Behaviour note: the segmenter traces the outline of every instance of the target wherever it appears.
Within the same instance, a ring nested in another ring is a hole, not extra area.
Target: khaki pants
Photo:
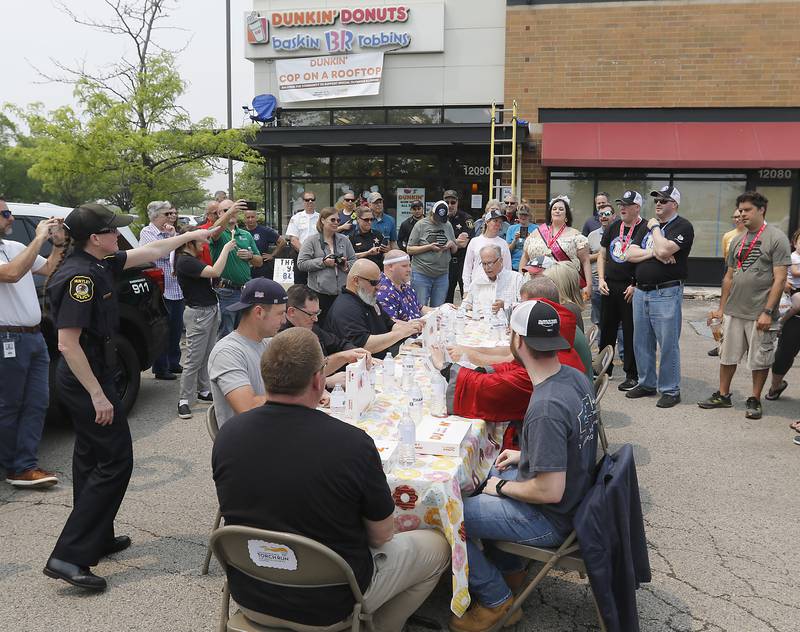
[[[379,548],[372,550],[375,568],[372,580],[364,595],[365,611],[373,613],[374,626],[378,632],[400,632],[409,616],[417,610],[436,586],[441,575],[450,565],[450,547],[443,535],[436,530],[417,530],[395,534],[391,541]]]

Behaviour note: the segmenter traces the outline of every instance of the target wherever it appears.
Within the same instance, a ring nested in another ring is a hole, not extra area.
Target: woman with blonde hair
[[[552,280],[558,289],[559,295],[559,302],[575,314],[578,327],[584,332],[584,325],[583,321],[582,310],[584,303],[579,284],[579,275],[575,267],[566,262],[555,262],[552,266],[545,270],[543,274]]]

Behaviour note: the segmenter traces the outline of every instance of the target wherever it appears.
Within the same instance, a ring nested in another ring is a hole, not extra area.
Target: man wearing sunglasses
[[[286,231],[286,237],[290,242],[292,249],[292,257],[296,264],[297,256],[303,243],[307,237],[316,233],[316,227],[319,215],[315,208],[316,200],[316,196],[313,191],[305,190],[302,195],[303,209],[292,216],[288,224]],[[294,277],[295,282],[305,284],[309,273],[300,271],[295,266]]]
[[[346,191],[341,199],[341,209],[339,213],[339,226],[336,231],[349,236],[354,226],[356,217],[355,212],[357,201],[356,194],[352,191]]]
[[[48,403],[49,354],[45,340],[40,330],[41,310],[32,273],[48,276],[56,266],[63,253],[64,236],[57,219],[42,220],[37,226],[35,235],[27,247],[19,242],[3,239],[12,234],[14,218],[5,201],[0,198],[0,340],[2,351],[0,355],[0,465],[6,472],[5,481],[17,488],[39,488],[52,486],[59,482],[55,474],[39,468],[37,454]],[[38,254],[52,230],[58,232],[58,237],[51,240],[54,246],[47,261]]]
[[[626,393],[627,398],[638,398],[662,394],[655,406],[669,409],[680,402],[680,380],[681,376],[679,339],[681,334],[683,288],[688,272],[688,259],[694,237],[694,228],[688,220],[677,214],[681,198],[679,190],[670,184],[650,193],[655,200],[655,216],[647,222],[648,231],[639,245],[631,243],[626,252],[626,261],[636,264],[636,287],[633,298],[634,324],[634,350],[639,378],[638,385]],[[656,369],[657,346],[661,353],[658,373]]]
[[[329,310],[323,328],[359,347],[366,349],[376,357],[383,358],[387,350],[396,355],[400,343],[407,337],[420,333],[422,328],[422,321],[395,321],[378,306],[376,296],[381,274],[380,270],[376,264],[366,259],[360,259],[354,263],[348,274],[346,285]]]
[[[594,325],[599,325],[600,321],[600,293],[598,285],[597,261],[601,247],[601,242],[602,238],[609,226],[614,220],[614,210],[611,204],[603,204],[598,209],[598,218],[600,223],[600,227],[590,232],[588,236],[588,240],[590,251],[590,259],[592,272],[591,307],[590,317],[591,321]]]

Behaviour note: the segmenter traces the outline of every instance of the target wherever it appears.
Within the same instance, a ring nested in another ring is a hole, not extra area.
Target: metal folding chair
[[[607,344],[594,358],[592,364],[595,374],[598,376],[606,372],[612,361],[614,356],[614,348]]]
[[[213,404],[208,407],[206,414],[206,427],[213,444],[219,431],[219,428]],[[201,571],[201,575],[206,575],[208,574],[212,551],[210,545],[207,550]],[[220,526],[222,518],[221,512],[218,507],[212,529],[212,534]]]
[[[608,388],[610,379],[607,373],[602,373],[595,378],[594,383],[595,392],[596,398],[596,404],[600,405],[599,404],[601,400]]]
[[[597,340],[599,336],[599,325],[594,325],[590,330],[587,338],[587,342],[590,349],[594,345]]]
[[[299,589],[306,589],[339,586],[349,586],[355,602],[352,612],[348,618],[339,623],[328,626],[311,626],[251,611],[239,610],[229,618],[230,596],[227,578],[223,590],[219,632],[265,632],[273,630],[295,630],[301,632],[336,632],[344,630],[359,631],[363,622],[365,629],[373,632],[372,614],[364,611],[363,596],[350,566],[340,555],[318,542],[300,535],[264,530],[242,526],[225,526],[218,529],[212,534],[210,545],[215,556],[227,573],[229,566],[255,580],[270,584]],[[258,565],[252,559],[264,548],[272,555],[284,555],[285,567],[277,568]]]

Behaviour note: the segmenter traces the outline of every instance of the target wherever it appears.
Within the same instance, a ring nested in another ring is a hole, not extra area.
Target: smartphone
[[[388,246],[390,242],[389,238],[385,236],[384,236],[382,240],[381,245],[386,246]]]
[[[522,238],[527,238],[528,234],[528,227],[526,226],[521,226],[519,229],[519,236]]]
[[[257,202],[253,201],[247,201],[245,202],[246,206],[246,210],[257,210]]]

